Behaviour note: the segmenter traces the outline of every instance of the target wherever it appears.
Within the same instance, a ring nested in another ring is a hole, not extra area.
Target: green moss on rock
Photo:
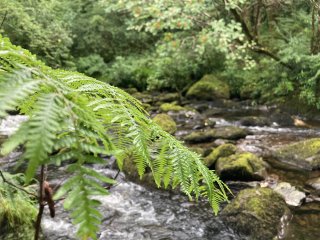
[[[313,138],[315,139],[310,139],[286,145],[275,151],[275,155],[279,160],[292,165],[303,169],[310,170],[320,169],[320,138]]]
[[[124,161],[123,165],[123,169],[122,169],[126,176],[129,180],[147,187],[156,188],[157,188],[157,186],[154,180],[153,176],[151,172],[147,170],[147,171],[142,178],[140,178],[136,165],[133,160],[132,158],[126,158]]]
[[[184,140],[191,143],[195,143],[208,142],[216,139],[220,139],[237,140],[243,138],[249,134],[249,132],[245,129],[233,126],[226,126],[228,127],[223,127],[201,131],[195,131],[191,133],[184,138]]]
[[[157,114],[152,120],[160,126],[161,126],[163,130],[167,131],[168,133],[173,134],[176,132],[177,128],[175,121],[167,114],[163,114],[165,113],[161,114]]]
[[[226,157],[220,157],[217,161],[215,166],[218,174],[223,180],[242,180],[246,181],[257,180],[262,180],[266,176],[266,172],[267,164],[262,159],[251,153],[247,152],[245,153],[239,153]]]
[[[191,87],[188,91],[186,96],[190,98],[194,98],[206,100],[225,99],[229,99],[230,97],[230,90],[228,84],[218,79],[216,76],[212,75],[205,75],[204,77],[193,85]]]
[[[246,235],[251,239],[269,240],[276,236],[281,219],[281,217],[289,212],[289,211],[283,198],[276,192],[268,188],[260,188],[256,189],[247,189],[240,191],[234,200],[224,208],[221,214],[222,218],[226,224],[242,235]]]
[[[235,145],[231,144],[223,144],[218,147],[214,149],[213,150],[208,156],[204,158],[204,162],[206,166],[210,167],[215,165],[216,161],[221,157],[227,157],[233,154],[237,151],[237,147]]]
[[[27,195],[18,191],[16,193],[13,191],[9,193],[7,184],[4,184],[0,177],[0,239],[15,239],[28,240],[33,238],[34,230],[34,222],[36,218],[37,212],[36,203],[31,200]],[[14,181],[15,185],[17,183]]]
[[[163,103],[165,104],[161,104],[160,109],[162,112],[166,112],[173,111],[175,112],[187,110],[187,109],[181,106],[175,104],[169,103]]]

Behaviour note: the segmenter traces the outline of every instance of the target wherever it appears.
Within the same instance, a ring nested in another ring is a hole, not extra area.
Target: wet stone
[[[286,202],[289,206],[293,206],[296,207],[301,205],[305,199],[306,198],[306,194],[305,193],[298,190],[293,186],[289,183],[285,182],[282,182],[275,186],[274,190],[283,196]]]

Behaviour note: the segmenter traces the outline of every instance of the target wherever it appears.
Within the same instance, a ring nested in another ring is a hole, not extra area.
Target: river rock
[[[241,180],[248,181],[263,180],[267,175],[267,170],[268,164],[258,157],[251,153],[248,152],[244,153],[237,153],[227,157],[220,157],[217,161],[215,166],[217,174],[224,180]]]
[[[313,139],[305,140],[283,146],[274,152],[275,157],[281,161],[302,169],[311,170],[320,169],[320,138],[315,138]]]
[[[287,127],[294,126],[294,120],[290,114],[282,111],[278,109],[271,113],[271,117],[270,117],[272,122],[274,122],[280,126]]]
[[[171,111],[175,112],[182,111],[186,111],[187,109],[179,105],[177,105],[173,103],[163,103],[162,105],[161,103],[160,110],[163,112],[167,112]]]
[[[177,126],[174,120],[167,114],[163,114],[165,113],[161,114],[157,114],[153,119],[154,122],[158,124],[161,128],[171,134],[174,134],[176,131],[177,130]]]
[[[156,94],[158,95],[154,98],[158,101],[161,102],[169,102],[178,101],[179,99],[179,94],[177,93],[159,93],[161,94]]]
[[[153,100],[151,95],[150,93],[142,92],[136,92],[131,95],[136,98],[142,102],[143,103],[145,103],[152,104]]]
[[[278,192],[281,196],[282,195],[288,205],[293,206],[300,206],[306,197],[306,195],[305,193],[298,190],[288,182],[282,182],[275,186],[274,191]]]
[[[234,200],[223,209],[221,215],[225,223],[240,234],[248,236],[252,240],[270,240],[277,236],[278,231],[278,227],[281,223],[281,219],[289,210],[286,205],[286,204],[281,195],[280,195],[271,189],[267,188],[257,188],[255,189],[247,189],[240,191]]]
[[[208,156],[204,158],[204,162],[207,167],[215,166],[216,161],[221,157],[227,157],[235,153],[237,149],[237,148],[235,145],[231,144],[223,144],[212,150],[212,151]]]
[[[230,90],[228,84],[223,81],[219,80],[216,76],[212,75],[205,75],[203,78],[191,86],[186,95],[189,98],[194,98],[204,100],[226,99],[230,99]]]
[[[320,177],[316,177],[318,178],[313,178],[308,180],[306,183],[307,185],[313,188],[319,192],[320,194]]]
[[[142,178],[140,178],[136,165],[134,162],[134,160],[130,158],[126,158],[124,161],[123,165],[123,169],[122,169],[125,174],[126,178],[134,182],[142,185],[148,187],[157,188],[157,186],[154,180],[152,173],[147,169],[145,174],[144,174]]]
[[[19,115],[16,115],[12,116],[7,116],[5,119],[1,120],[0,121],[0,138],[6,138],[11,135],[18,129],[22,122],[26,121],[28,118],[27,116]]]
[[[237,140],[245,137],[250,133],[245,129],[233,126],[227,126],[225,127],[220,127],[218,128],[200,131],[195,131],[190,134],[186,136],[184,140],[191,143],[194,143],[209,142],[216,139],[220,139]]]
[[[247,117],[245,117],[240,120],[240,124],[244,126],[269,126],[271,125],[271,121],[267,118],[265,117],[249,116]]]

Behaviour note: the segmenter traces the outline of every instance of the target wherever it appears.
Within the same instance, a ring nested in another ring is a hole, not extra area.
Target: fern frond
[[[31,78],[31,73],[28,71],[19,71],[15,73],[16,79],[11,82],[5,81],[9,75],[5,74],[0,74],[0,90],[1,88],[0,97],[0,117],[5,116],[7,111],[15,110],[18,105],[25,99],[30,95],[36,92],[40,85],[40,81],[35,80],[31,81],[27,80]]]
[[[26,173],[26,177],[27,183],[33,177],[38,166],[45,163],[49,154],[53,151],[54,142],[56,138],[56,133],[62,130],[60,127],[60,121],[63,116],[61,114],[61,107],[58,100],[58,96],[52,92],[51,94],[47,94],[40,97],[39,98],[32,117],[27,121],[28,127],[28,139],[26,143],[26,150],[24,156],[29,162],[28,167]]]
[[[95,196],[109,194],[101,185],[105,183],[112,184],[112,180],[89,168],[84,167],[86,163],[106,163],[100,155],[114,155],[121,170],[124,160],[131,152],[138,172],[142,178],[147,168],[151,170],[157,185],[160,187],[162,183],[166,189],[170,184],[173,188],[180,185],[181,190],[191,198],[202,195],[207,197],[215,213],[218,211],[218,203],[227,200],[226,191],[227,187],[217,176],[204,165],[198,155],[190,151],[180,142],[164,131],[152,121],[140,102],[122,90],[79,73],[52,69],[47,67],[27,51],[13,45],[0,35],[0,117],[5,116],[8,110],[19,109],[30,117],[7,142],[2,145],[2,153],[8,153],[19,145],[24,144],[25,149],[24,158],[28,161],[27,180],[31,180],[40,164],[61,164],[61,162],[70,160],[68,169],[72,176],[59,188],[56,198],[66,195],[64,206],[71,211],[71,215],[78,227],[78,234],[80,238],[89,238],[96,239],[96,234],[102,215],[95,209],[100,205]]]

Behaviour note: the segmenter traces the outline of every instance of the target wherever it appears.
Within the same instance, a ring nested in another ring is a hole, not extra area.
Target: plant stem
[[[18,186],[11,182],[6,179],[2,171],[0,169],[0,175],[4,183],[6,183],[11,186],[18,189],[19,190],[20,190],[32,196],[37,198],[38,197],[37,195],[33,193],[28,191],[22,187]]]
[[[35,227],[35,231],[34,240],[39,240],[40,231],[41,227],[41,222],[44,209],[45,205],[43,193],[43,185],[45,177],[44,171],[45,167],[44,165],[41,165],[41,169],[39,183],[39,196],[38,200],[39,204],[39,209],[38,213]]]
[[[7,10],[4,15],[4,17],[1,23],[0,28],[1,29],[6,19],[8,12]]]

